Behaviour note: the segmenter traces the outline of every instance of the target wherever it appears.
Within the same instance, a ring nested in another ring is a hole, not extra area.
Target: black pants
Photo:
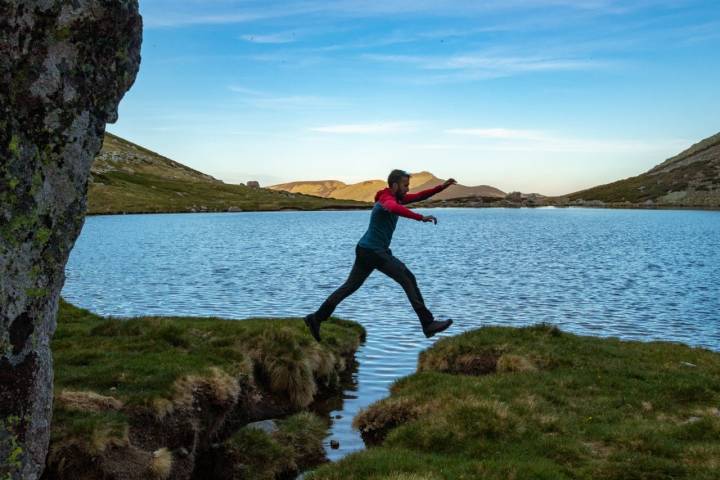
[[[399,283],[403,288],[422,325],[425,326],[433,321],[433,315],[426,307],[414,275],[400,260],[393,256],[391,251],[376,251],[356,246],[356,256],[354,264],[346,282],[328,297],[315,314],[320,321],[326,320],[333,312],[339,303],[356,291],[365,281],[372,272],[377,269]]]

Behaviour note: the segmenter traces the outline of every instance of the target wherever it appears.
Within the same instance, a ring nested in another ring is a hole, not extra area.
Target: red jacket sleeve
[[[401,202],[404,204],[424,200],[436,194],[445,189],[444,184],[440,184],[436,186],[416,193],[409,193],[404,196]]]
[[[390,193],[385,193],[380,196],[378,200],[383,208],[388,211],[396,214],[403,217],[410,218],[416,220],[422,220],[423,216],[410,210],[397,202],[395,196]]]

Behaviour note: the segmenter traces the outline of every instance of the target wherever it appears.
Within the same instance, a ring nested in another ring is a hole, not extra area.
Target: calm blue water
[[[455,334],[485,325],[523,325],[546,321],[574,333],[647,340],[664,338],[720,351],[720,212],[576,209],[445,209],[427,210],[439,218],[438,226],[400,219],[391,249],[415,274],[428,305],[437,317],[452,317],[456,323],[446,334]],[[63,296],[73,303],[103,315],[123,316],[150,315],[217,316],[229,318],[300,316],[314,310],[347,277],[354,258],[354,245],[366,229],[370,211],[284,212],[105,216],[89,217],[70,257]],[[334,315],[362,322],[368,332],[368,342],[357,352],[359,367],[341,408],[333,412],[333,425],[326,442],[337,438],[342,448],[327,451],[332,460],[364,447],[360,438],[349,426],[358,410],[387,395],[391,382],[415,371],[418,352],[434,342],[423,337],[418,322],[400,287],[377,271],[358,292],[342,303]]]

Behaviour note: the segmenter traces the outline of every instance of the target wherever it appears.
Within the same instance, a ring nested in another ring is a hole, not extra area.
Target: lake
[[[391,249],[414,272],[427,305],[437,318],[453,318],[456,324],[435,339],[424,339],[417,319],[401,288],[379,272],[374,272],[362,288],[338,307],[334,315],[363,323],[368,333],[367,342],[357,351],[358,368],[344,395],[344,401],[331,414],[333,424],[326,440],[340,440],[340,449],[327,451],[332,460],[364,447],[358,433],[351,429],[352,418],[362,408],[387,395],[392,381],[414,372],[418,353],[440,337],[487,325],[526,325],[545,321],[573,333],[644,340],[671,340],[720,351],[720,212],[694,211],[578,209],[418,209],[420,213],[437,215],[438,226],[400,218]],[[99,314],[122,317],[145,315],[213,316],[237,319],[252,317],[300,317],[314,310],[346,279],[354,259],[354,246],[367,227],[370,211],[281,212],[89,216],[68,261],[63,295],[68,301]]]

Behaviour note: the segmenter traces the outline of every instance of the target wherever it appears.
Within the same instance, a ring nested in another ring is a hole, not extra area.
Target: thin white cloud
[[[535,130],[524,130],[501,128],[457,128],[455,129],[446,129],[445,133],[456,135],[466,135],[484,138],[510,140],[547,140],[547,135],[542,132]]]
[[[463,0],[450,0],[439,2],[435,0],[387,0],[370,2],[366,0],[335,0],[331,2],[320,0],[273,1],[215,2],[200,2],[157,0],[149,3],[143,9],[145,27],[178,27],[207,24],[228,24],[245,23],[260,20],[306,16],[329,18],[364,18],[391,15],[430,15],[450,17],[461,17],[486,15],[493,12],[505,12],[517,10],[524,10],[530,13],[542,12],[548,9],[583,12],[590,14],[621,14],[634,9],[645,8],[644,2],[640,2],[640,6],[628,6],[618,0],[487,0],[483,1]]]
[[[637,153],[684,149],[688,142],[684,139],[666,139],[654,141],[643,140],[599,139],[578,138],[557,136],[540,130],[495,128],[457,128],[444,130],[444,133],[454,136],[463,136],[475,138],[476,142],[460,143],[424,143],[411,145],[411,148],[427,150],[460,150],[483,151],[520,152],[562,152],[585,153]]]
[[[241,94],[240,101],[243,103],[256,108],[267,109],[276,109],[280,110],[291,109],[314,108],[338,108],[347,104],[341,99],[310,95],[277,95],[240,85],[231,85],[227,88],[234,93]]]
[[[278,32],[280,33],[266,34],[247,34],[240,37],[242,40],[253,43],[262,44],[283,44],[296,42],[298,38],[295,32]]]
[[[417,73],[410,75],[403,74],[395,81],[408,84],[431,85],[468,82],[508,77],[537,72],[586,71],[620,66],[620,62],[603,60],[556,56],[526,55],[516,55],[511,52],[505,53],[497,50],[484,53],[468,53],[443,56],[364,54],[359,57],[367,60],[397,65],[401,64],[416,68]]]
[[[403,133],[414,132],[417,128],[416,122],[380,122],[378,123],[352,124],[343,124],[323,126],[310,128],[311,131],[322,133],[337,134],[380,134]]]
[[[162,15],[161,11],[157,14],[143,15],[143,26],[147,28],[182,27],[197,25],[213,25],[224,24],[247,23],[268,18],[268,16],[260,13],[228,12],[208,15],[196,14],[187,14],[179,13]]]
[[[307,107],[318,108],[333,108],[345,105],[342,101],[331,98],[308,95],[292,95],[290,96],[262,97],[247,100],[247,103],[260,108],[283,109]]]
[[[253,89],[238,85],[231,85],[227,88],[233,92],[238,93],[255,96],[261,96],[266,94],[258,90]]]
[[[550,70],[583,70],[595,68],[607,67],[611,63],[604,61],[569,58],[559,58],[536,56],[509,56],[474,54],[461,54],[446,56],[390,55],[378,54],[365,54],[360,57],[372,61],[396,64],[400,63],[413,65],[426,70],[465,70],[478,72],[499,73],[508,73]]]

